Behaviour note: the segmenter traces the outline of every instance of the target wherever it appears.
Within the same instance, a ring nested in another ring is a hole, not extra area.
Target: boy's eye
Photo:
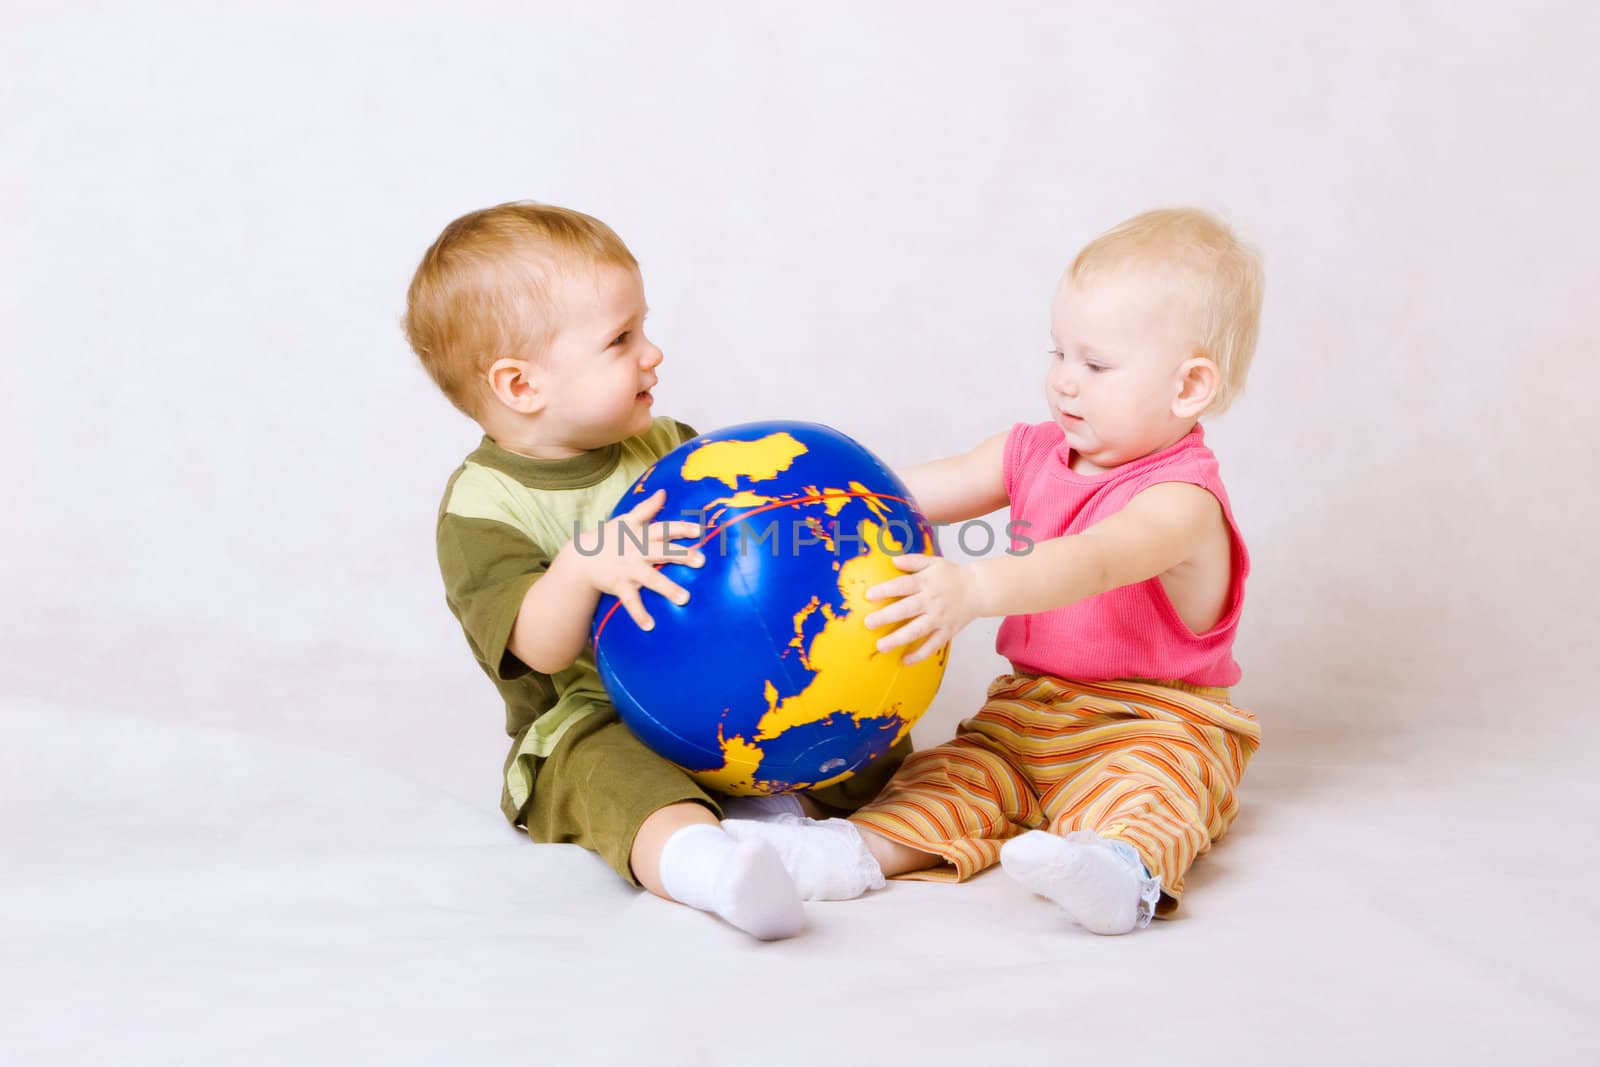
[[[609,347],[616,347],[626,343],[630,335],[630,331],[624,331],[615,338],[611,343]]]

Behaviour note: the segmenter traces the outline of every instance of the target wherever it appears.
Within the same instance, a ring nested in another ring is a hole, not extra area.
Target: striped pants
[[[941,856],[947,865],[900,875],[911,880],[960,881],[998,862],[1003,841],[1028,830],[1043,829],[1060,836],[1084,828],[1130,843],[1161,882],[1163,898],[1156,912],[1167,915],[1177,906],[1187,869],[1232,823],[1237,813],[1236,788],[1261,736],[1254,715],[1227,702],[1228,691],[1174,683],[1069,681],[1049,676],[1003,675],[990,684],[987,702],[977,715],[961,723],[954,741],[910,755],[876,800],[860,809],[851,820],[909,848]]]

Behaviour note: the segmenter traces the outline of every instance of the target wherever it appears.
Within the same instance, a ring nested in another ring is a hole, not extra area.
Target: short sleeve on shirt
[[[574,483],[572,470],[508,454],[486,443],[463,467],[447,488],[437,530],[437,554],[448,601],[480,662],[496,681],[508,682],[529,674],[531,670],[506,648],[528,590],[546,572],[568,535],[574,514],[548,509],[562,502],[593,500],[610,469],[585,470]],[[625,478],[679,445],[698,436],[693,427],[663,416],[655,419],[650,430],[610,451],[623,456]]]
[[[438,527],[438,554],[447,600],[478,657],[499,681],[509,681],[526,674],[531,670],[506,648],[527,590],[549,568],[552,558],[525,536],[508,525],[488,520],[445,514]]]

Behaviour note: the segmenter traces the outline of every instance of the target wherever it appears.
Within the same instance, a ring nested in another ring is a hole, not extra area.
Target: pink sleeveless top
[[[1180,618],[1157,577],[1050,611],[1005,619],[999,631],[996,649],[1018,672],[1089,681],[1124,679],[1181,680],[1195,685],[1226,687],[1235,684],[1242,674],[1230,651],[1241,612],[1249,561],[1243,540],[1235,524],[1213,452],[1204,444],[1201,426],[1164,450],[1101,473],[1085,476],[1069,469],[1070,449],[1055,422],[1014,425],[1005,445],[1004,476],[1013,523],[1030,523],[1017,531],[1035,542],[1081,531],[1123,508],[1139,491],[1162,482],[1185,482],[1204,487],[1218,499],[1230,528],[1233,549],[1231,587],[1224,616],[1211,630],[1196,636]],[[1026,543],[1013,537],[1012,551],[1021,551]]]

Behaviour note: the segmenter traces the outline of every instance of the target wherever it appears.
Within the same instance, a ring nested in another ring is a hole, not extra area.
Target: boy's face
[[[1055,421],[1063,430],[1067,443],[1091,468],[1103,470],[1137,459],[1172,443],[1185,423],[1172,411],[1182,384],[1180,366],[1195,353],[1193,312],[1169,285],[1131,268],[1104,273],[1081,286],[1068,276],[1059,283],[1051,308],[1052,351],[1045,392]]]
[[[542,391],[545,404],[542,434],[554,447],[585,452],[645,432],[652,422],[652,390],[664,353],[644,336],[644,321],[647,310],[641,276],[637,269],[601,263],[592,268],[556,273],[549,296],[558,318],[551,342],[542,360]]]

